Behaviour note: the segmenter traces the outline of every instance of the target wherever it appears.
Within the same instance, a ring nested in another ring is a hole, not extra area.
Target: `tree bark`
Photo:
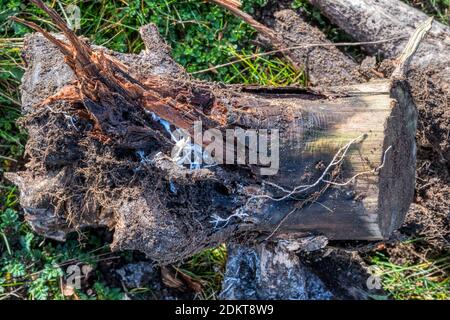
[[[388,42],[377,44],[368,44],[363,46],[372,54],[381,54],[388,58],[396,58],[403,48],[408,38],[414,31],[417,25],[428,18],[426,14],[398,0],[309,0],[316,7],[335,24],[358,41],[372,41],[400,36],[406,36],[394,42]],[[417,53],[413,58],[411,68],[418,68],[423,70],[432,69],[435,73],[432,77],[436,84],[440,84],[445,91],[449,92],[450,66],[450,28],[438,22],[434,22],[428,37],[423,42]]]
[[[299,46],[303,44],[316,44],[320,43],[328,46],[319,46],[307,48],[297,48],[290,51],[290,55],[306,73],[310,86],[330,86],[345,85],[365,82],[367,80],[359,73],[359,65],[351,58],[334,46],[329,46],[333,43],[317,28],[310,25],[299,15],[292,10],[282,10],[274,13],[274,20],[271,26],[277,34],[279,34],[286,46],[290,48]]]

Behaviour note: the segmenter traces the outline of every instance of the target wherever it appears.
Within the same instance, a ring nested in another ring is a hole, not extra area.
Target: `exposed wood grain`
[[[316,230],[333,239],[381,239],[389,236],[390,232],[399,226],[413,196],[415,157],[415,144],[414,139],[416,120],[415,107],[406,89],[399,83],[392,84],[389,79],[366,84],[329,89],[337,96],[332,99],[306,99],[288,95],[268,98],[254,97],[240,98],[238,125],[245,127],[280,128],[280,168],[277,175],[264,179],[287,189],[314,181],[319,177],[325,167],[340,148],[353,139],[365,134],[364,139],[350,148],[339,174],[339,181],[344,182],[356,175],[370,171],[380,166],[385,158],[385,163],[379,174],[362,175],[346,186],[331,186],[314,202],[303,207],[287,221],[283,225],[280,230],[299,231]],[[273,228],[285,215],[298,205],[298,201],[286,201],[286,203],[272,203],[268,200],[261,210],[268,222],[267,229]],[[279,190],[269,188],[280,198],[284,193]],[[393,211],[399,218],[395,218],[389,223]],[[297,198],[304,199],[306,194],[299,194]],[[391,194],[385,193],[386,188],[391,190]],[[393,147],[386,153],[389,146]]]

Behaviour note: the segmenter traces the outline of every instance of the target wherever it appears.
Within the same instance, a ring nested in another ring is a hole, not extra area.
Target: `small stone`
[[[158,275],[158,269],[152,263],[148,262],[139,262],[135,263],[130,263],[119,269],[115,271],[120,277],[125,286],[129,288],[139,288],[146,287],[152,284]]]

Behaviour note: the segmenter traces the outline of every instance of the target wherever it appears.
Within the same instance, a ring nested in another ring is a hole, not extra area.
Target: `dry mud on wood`
[[[334,296],[314,273],[300,261],[295,251],[300,249],[303,245],[293,240],[285,242],[281,241],[276,244],[260,244],[255,247],[238,245],[232,245],[228,247],[228,254],[230,257],[227,262],[225,277],[220,298],[232,300],[239,299],[266,299],[301,300],[327,300],[333,298]]]
[[[366,264],[356,251],[351,251],[327,246],[328,242],[325,237],[297,237],[291,235],[276,242],[266,242],[255,245],[243,245],[229,244],[228,249],[228,259],[221,293],[219,297],[223,299],[284,299],[291,300],[295,299],[306,300],[349,299],[366,300],[373,296],[387,294],[380,288],[372,285],[372,275]]]
[[[299,251],[299,258],[308,270],[313,270],[315,275],[320,278],[322,282],[333,293],[333,299],[354,300],[365,300],[373,298],[375,296],[386,296],[386,294],[380,287],[374,286],[373,280],[378,280],[373,278],[368,266],[360,256],[356,250],[348,250],[330,247],[327,247],[321,250],[310,252],[304,251]]]

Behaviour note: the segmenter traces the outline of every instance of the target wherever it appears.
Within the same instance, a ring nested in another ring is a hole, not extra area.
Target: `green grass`
[[[450,22],[450,0],[401,0],[431,15],[435,16],[437,20],[443,23],[448,25]]]
[[[79,35],[87,36],[91,41],[117,51],[138,53],[144,47],[138,33],[139,26],[152,22],[157,25],[162,35],[171,46],[174,59],[184,66],[188,72],[203,70],[238,59],[243,60],[238,63],[195,75],[201,79],[234,83],[273,85],[304,84],[306,80],[303,74],[296,71],[279,56],[268,56],[246,59],[262,50],[251,42],[255,37],[255,31],[220,8],[200,0],[101,0],[91,1],[69,0],[50,0],[45,2],[59,11],[70,4],[79,5],[81,12],[81,29],[77,31]],[[23,214],[18,204],[18,190],[0,176],[0,299],[63,299],[74,298],[64,296],[61,286],[67,267],[74,264],[92,266],[93,273],[89,284],[75,293],[79,299],[122,299],[125,293],[123,289],[112,286],[100,271],[99,265],[107,261],[118,259],[133,261],[133,255],[129,253],[112,253],[104,239],[95,232],[85,233],[80,239],[74,234],[65,244],[47,240],[35,234],[23,220]],[[16,171],[21,168],[26,135],[15,123],[20,115],[19,83],[24,71],[24,67],[20,54],[23,37],[30,29],[10,21],[6,18],[15,15],[35,22],[50,30],[55,30],[47,16],[33,5],[19,0],[7,0],[0,3],[0,172]],[[397,265],[391,262],[387,256],[377,255],[371,260],[383,273],[383,285],[394,299],[418,298],[448,298],[448,277],[443,273],[437,273],[437,268],[448,271],[448,260],[438,259],[428,263]],[[207,250],[194,256],[184,263],[175,266],[176,270],[187,275],[202,286],[202,291],[195,296],[199,299],[214,299],[221,283],[226,260],[226,249],[223,245],[217,248]],[[292,6],[307,13],[310,21],[319,26],[334,41],[348,41],[348,37],[334,27],[304,0],[294,0]],[[415,5],[445,22],[449,0],[413,0]],[[265,0],[244,0],[244,9],[249,13],[264,4]],[[147,296],[152,292],[148,287],[127,292],[134,297]],[[354,56],[360,55],[361,51],[349,49]]]
[[[185,263],[178,266],[177,269],[190,277],[202,286],[202,291],[196,295],[198,299],[215,299],[218,292],[220,291],[224,273],[227,256],[226,246],[223,244],[216,248],[204,250],[203,252],[195,255]]]
[[[420,299],[421,300],[450,300],[450,280],[449,276],[450,270],[450,255],[444,255],[436,259],[423,258],[421,262],[417,263],[408,263],[398,264],[391,262],[389,257],[382,253],[377,253],[372,258],[372,265],[376,267],[376,275],[380,276],[383,288],[388,292],[391,298],[398,300]]]

